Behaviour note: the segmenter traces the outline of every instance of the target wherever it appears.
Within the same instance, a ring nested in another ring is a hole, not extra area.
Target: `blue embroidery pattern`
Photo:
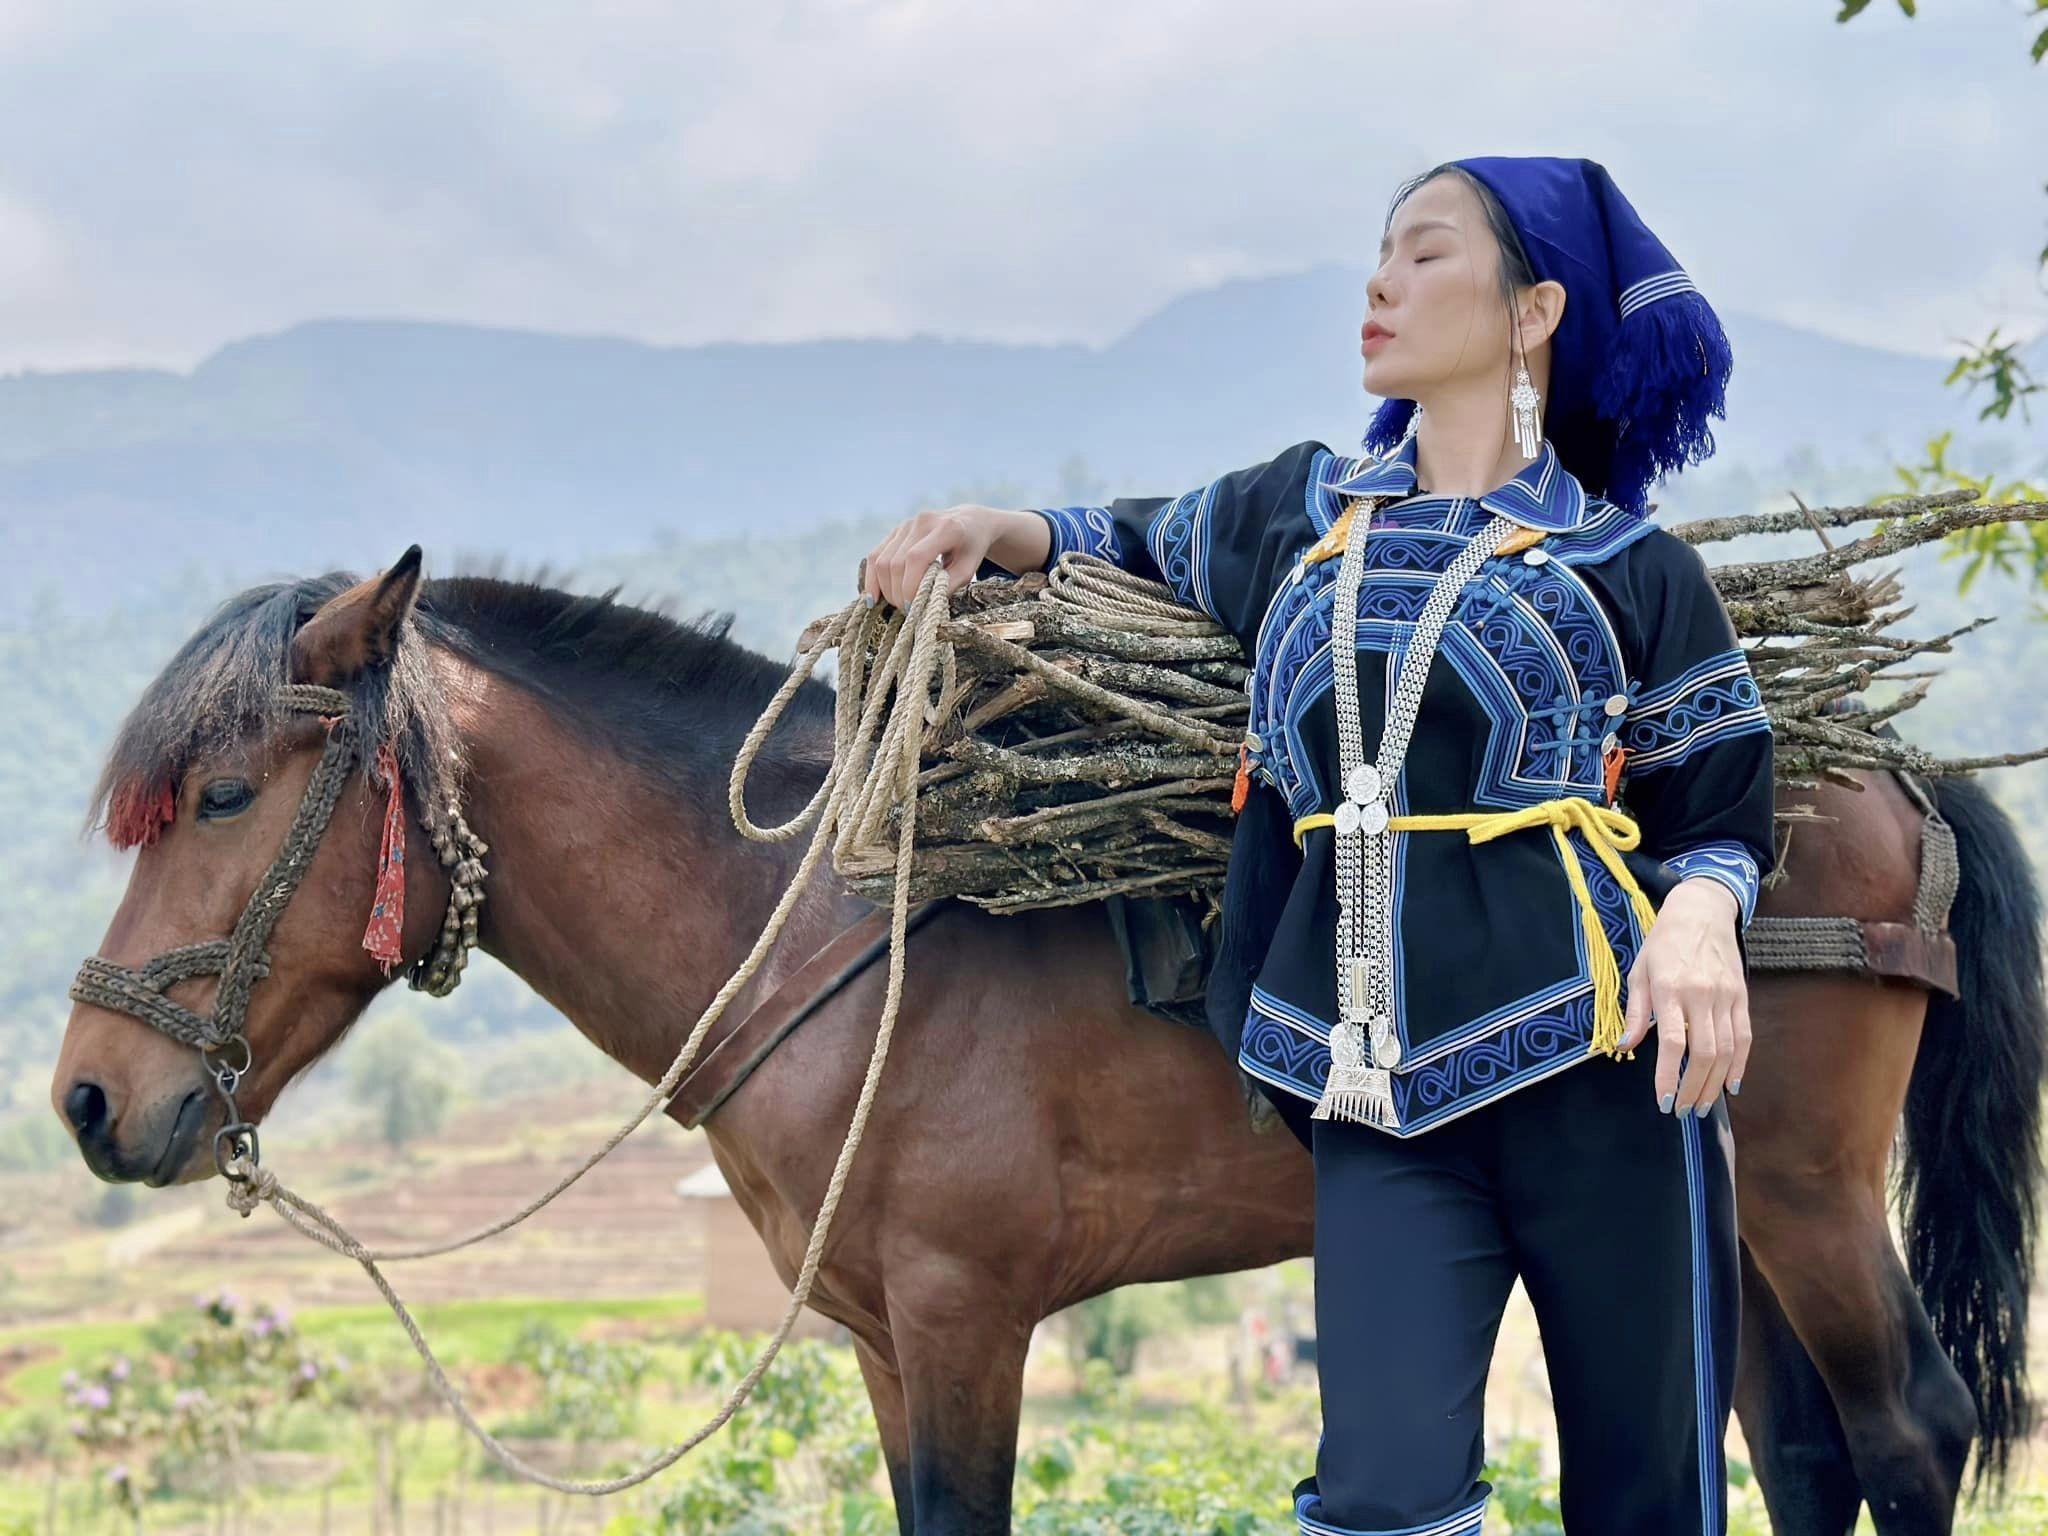
[[[1526,805],[1568,789],[1601,794],[1600,741],[1610,723],[1595,705],[1538,727],[1535,718],[1582,691],[1599,702],[1624,687],[1618,640],[1598,603],[1577,576],[1511,556],[1489,562],[1446,635],[1445,653],[1491,718],[1484,773],[1474,792],[1476,804]],[[1301,731],[1306,713],[1331,687],[1331,598],[1335,560],[1303,568],[1277,592],[1260,628],[1253,724],[1275,783],[1297,816],[1326,808]],[[1360,644],[1388,655],[1404,642],[1440,570],[1486,515],[1469,502],[1442,528],[1450,500],[1425,498],[1392,507],[1371,534],[1367,583],[1360,594]]]
[[[1740,903],[1742,925],[1746,928],[1753,916],[1760,885],[1758,864],[1753,854],[1739,842],[1720,841],[1701,845],[1663,861],[1682,878],[1699,876],[1713,879],[1730,889]]]
[[[1052,535],[1051,550],[1047,562],[1048,568],[1067,552],[1081,552],[1121,564],[1123,552],[1111,514],[1106,507],[1071,507],[1056,509],[1044,509],[1041,513],[1048,521]]]
[[[1218,485],[1213,483],[1199,491],[1190,492],[1160,508],[1147,528],[1147,544],[1166,583],[1182,601],[1213,615],[1208,578],[1208,551],[1211,514]]]
[[[1630,771],[1636,773],[1675,766],[1707,747],[1744,734],[1770,731],[1769,718],[1743,652],[1732,648],[1700,662],[1675,679],[1645,693],[1628,712],[1622,734],[1623,743],[1631,749]]]
[[[1593,1027],[1592,983],[1581,938],[1578,979],[1516,1003],[1430,1044],[1414,1065],[1395,1070],[1393,1084],[1401,1135],[1412,1135],[1467,1112],[1530,1081],[1588,1059]],[[1259,986],[1253,987],[1238,1062],[1249,1075],[1311,1102],[1319,1098],[1330,1067],[1328,1023]],[[1643,940],[1626,893],[1576,833],[1571,833],[1602,925],[1625,977]]]

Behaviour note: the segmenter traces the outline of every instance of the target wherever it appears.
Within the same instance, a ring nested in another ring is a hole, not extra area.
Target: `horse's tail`
[[[1935,803],[1954,831],[1961,877],[1949,919],[1957,953],[1960,998],[1933,994],[1906,1102],[1897,1189],[1909,1266],[1938,1339],[1966,1383],[1976,1406],[1980,1436],[1975,1482],[2003,1486],[2013,1445],[2028,1435],[2033,1415],[2026,1377],[2028,1299],[2038,1215],[2044,1063],[2048,1065],[2048,1007],[2044,1007],[2041,937],[2042,900],[2025,851],[2009,818],[1973,778],[1935,779]]]

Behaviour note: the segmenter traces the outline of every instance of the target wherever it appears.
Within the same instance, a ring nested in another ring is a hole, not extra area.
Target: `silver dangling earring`
[[[1537,414],[1540,398],[1533,385],[1525,364],[1518,364],[1515,383],[1509,394],[1510,415],[1517,445],[1523,457],[1533,459],[1537,454],[1540,444]]]

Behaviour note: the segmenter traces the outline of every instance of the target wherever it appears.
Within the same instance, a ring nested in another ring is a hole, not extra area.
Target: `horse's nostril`
[[[107,1098],[102,1088],[97,1083],[81,1080],[70,1089],[64,1100],[64,1109],[68,1120],[81,1137],[95,1137],[105,1129],[108,1111]]]

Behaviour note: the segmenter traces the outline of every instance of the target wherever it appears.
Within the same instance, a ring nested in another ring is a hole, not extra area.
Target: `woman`
[[[1541,1326],[1559,1427],[1564,1523],[1574,1535],[1725,1530],[1722,1442],[1731,1392],[1738,1278],[1726,1093],[1739,1092],[1750,1041],[1739,937],[1773,857],[1771,735],[1755,683],[1698,555],[1646,519],[1651,480],[1710,453],[1731,359],[1713,311],[1596,163],[1487,157],[1440,166],[1401,189],[1390,212],[1361,337],[1366,390],[1384,400],[1356,461],[1309,442],[1182,497],[1036,512],[960,507],[910,518],[868,557],[868,599],[904,603],[935,558],[957,586],[985,565],[1022,573],[1081,549],[1161,580],[1237,634],[1255,663],[1243,767],[1256,779],[1235,832],[1211,1014],[1240,1040],[1239,1059],[1312,1149],[1317,1193],[1316,1285],[1324,1438],[1296,1505],[1303,1531],[1468,1536],[1482,1528],[1482,1392],[1510,1286],[1522,1279]]]

